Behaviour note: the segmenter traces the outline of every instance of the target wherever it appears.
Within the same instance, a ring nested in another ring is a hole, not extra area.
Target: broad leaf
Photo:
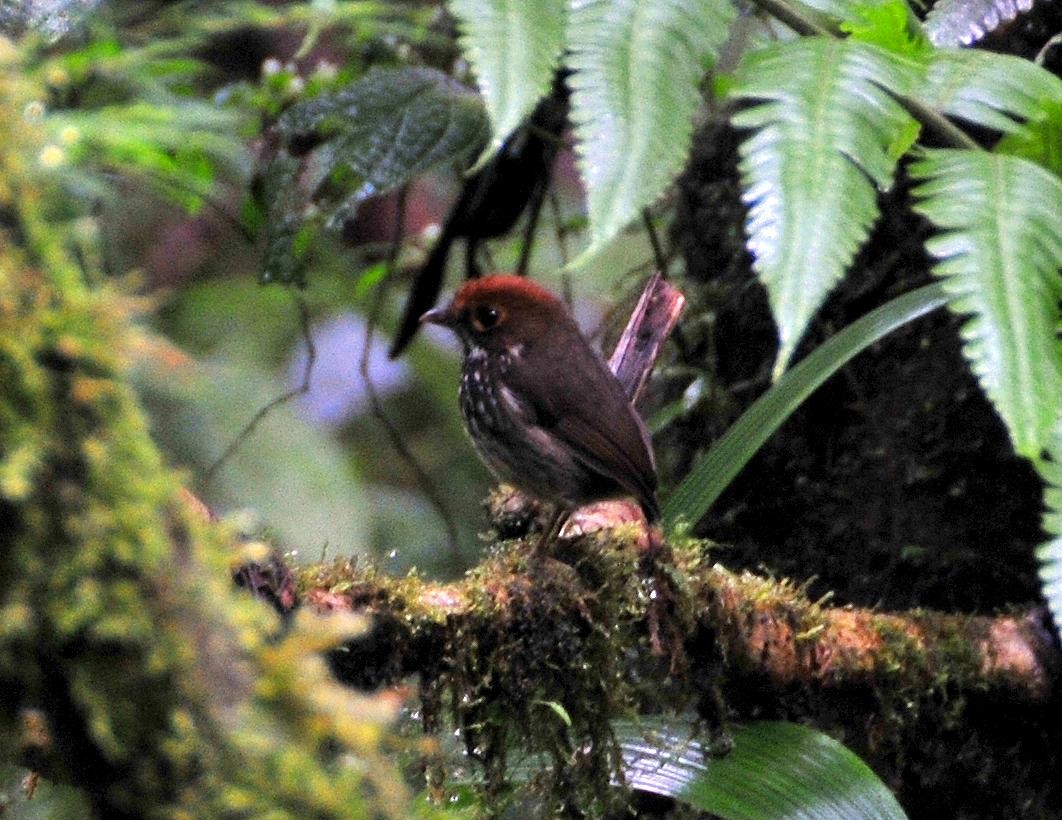
[[[1049,460],[1042,462],[1039,468],[1045,482],[1044,501],[1046,510],[1043,516],[1043,528],[1050,539],[1038,548],[1037,553],[1041,565],[1039,570],[1044,597],[1052,614],[1056,629],[1062,636],[1062,421],[1060,421],[1049,440],[1047,447]]]
[[[288,139],[290,146],[310,144],[326,147],[331,151],[329,180],[340,183],[353,192],[331,216],[333,226],[353,215],[358,204],[365,199],[391,190],[435,166],[463,156],[482,145],[488,133],[482,101],[474,93],[443,73],[425,67],[370,71],[366,76],[335,94],[324,94],[295,105],[278,120],[277,130]]]
[[[1027,12],[1033,8],[1033,0],[937,0],[926,16],[925,29],[930,41],[938,46],[953,46],[970,45],[1005,23],[1015,19],[1020,12]]]
[[[906,816],[891,792],[860,758],[831,737],[808,727],[786,722],[756,722],[731,728],[732,748],[725,754],[714,755],[689,733],[689,729],[658,718],[643,718],[636,723],[617,724],[616,733],[621,742],[628,782],[633,788],[670,797],[725,820],[766,820],[774,818],[805,818],[817,820],[845,820],[849,818],[903,820]]]
[[[500,148],[506,136],[519,126],[550,87],[564,44],[567,0],[450,0],[449,6],[460,22],[462,50],[473,67],[491,121],[493,134],[486,156]]]
[[[481,148],[488,136],[488,121],[479,96],[440,72],[423,68],[375,70],[338,92],[322,94],[292,106],[279,120],[276,127],[283,145],[259,174],[269,229],[263,281],[303,282],[302,257],[319,224],[340,229],[365,199],[391,191],[433,167],[462,158]]]
[[[869,44],[817,38],[787,42],[753,52],[739,67],[732,96],[755,103],[733,117],[735,125],[755,130],[740,146],[740,169],[749,211],[746,226],[756,272],[766,288],[781,341],[774,376],[783,370],[811,318],[840,279],[878,216],[876,192],[891,185],[897,160],[912,133],[911,118],[889,93],[908,93],[920,75],[916,65]]]
[[[1062,99],[1062,81],[1041,67],[1020,58],[973,49],[938,49],[931,60],[925,86],[919,89],[919,96],[923,101],[946,114],[982,126],[1007,133],[1020,131],[1025,120],[1035,120],[1047,115],[1049,103]]]
[[[942,284],[936,283],[898,297],[865,315],[828,340],[781,377],[769,390],[756,400],[696,464],[667,500],[663,510],[663,518],[669,530],[682,520],[694,525],[708,510],[712,504],[759,449],[809,395],[853,357],[895,329],[942,306],[946,300]]]
[[[735,10],[728,0],[571,0],[568,65],[576,71],[569,81],[572,92],[572,119],[575,126],[580,171],[586,188],[590,226],[590,246],[581,259],[595,253],[630,222],[662,192],[682,166],[688,154],[695,112],[701,100],[699,83],[726,38]]]
[[[1062,179],[1021,158],[979,152],[935,150],[910,167],[913,178],[923,180],[915,190],[916,208],[942,231],[926,245],[937,261],[932,271],[944,280],[953,312],[971,316],[963,328],[964,353],[980,383],[1007,426],[1016,451],[1036,461],[1062,411],[1062,341],[1056,336],[1062,320],[1059,308],[1062,260]]]

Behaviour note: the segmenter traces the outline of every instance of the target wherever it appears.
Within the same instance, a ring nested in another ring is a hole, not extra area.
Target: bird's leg
[[[546,549],[550,544],[559,534],[563,526],[572,511],[563,505],[557,504],[554,508],[548,521],[547,525],[543,530],[534,548],[534,555],[541,556],[546,554]]]

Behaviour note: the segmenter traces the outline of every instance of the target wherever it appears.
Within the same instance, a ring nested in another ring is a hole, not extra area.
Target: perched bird
[[[583,504],[623,495],[634,496],[651,524],[659,519],[655,466],[648,433],[619,381],[585,340],[564,304],[546,289],[525,277],[497,275],[464,283],[448,306],[427,311],[421,320],[451,328],[463,342],[464,360],[460,386],[460,406],[466,429],[480,457],[497,477],[537,498],[556,505],[554,519],[539,541],[539,549],[557,532],[570,511]]]
[[[510,135],[497,153],[485,167],[465,181],[460,194],[444,222],[441,233],[422,268],[415,275],[399,327],[389,354],[393,359],[402,353],[417,331],[421,314],[436,302],[442,287],[448,256],[455,240],[466,238],[466,274],[469,279],[481,276],[476,254],[482,240],[507,235],[525,211],[531,211],[531,223],[535,222],[550,180],[551,171],[567,121],[568,93],[562,72],[556,79],[552,93],[540,102],[527,122]]]

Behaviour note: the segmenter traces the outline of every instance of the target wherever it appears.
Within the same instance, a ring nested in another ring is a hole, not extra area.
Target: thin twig
[[[237,232],[239,236],[249,244],[253,244],[255,240],[253,233],[240,219],[232,214],[225,205],[211,194],[200,191],[188,184],[169,178],[158,172],[141,168],[136,171],[148,178],[155,180],[160,185],[169,186],[173,189],[197,198],[205,205],[216,212],[221,219]]]
[[[374,416],[384,429],[392,445],[414,474],[418,484],[442,520],[446,530],[449,550],[454,557],[458,554],[458,535],[456,525],[434,482],[407,446],[400,432],[388,416],[372,379],[369,368],[370,354],[377,323],[385,302],[388,287],[392,279],[403,240],[406,210],[407,188],[400,189],[398,197],[395,231],[386,264],[387,273],[377,287],[374,302],[367,317],[365,335],[359,362],[359,369]]]
[[[650,213],[648,208],[642,209],[642,216],[644,224],[652,249],[657,270],[660,272],[661,276],[666,278],[667,261]]]
[[[250,436],[258,425],[272,410],[296,397],[309,391],[317,353],[311,332],[309,310],[305,301],[299,292],[290,290],[298,314],[302,339],[308,354],[301,384],[275,398],[259,409],[251,419],[230,443],[220,457],[213,462],[204,474],[204,484],[209,484],[222,466]]]
[[[546,180],[539,183],[530,200],[530,210],[528,222],[524,232],[524,239],[517,267],[517,274],[523,276],[527,274],[527,270],[529,265],[538,223],[545,195],[552,183],[552,168],[547,171]]]
[[[548,194],[555,230],[557,243],[562,263],[561,277],[563,298],[569,308],[572,304],[572,291],[570,274],[568,270],[569,253],[567,241],[567,230],[562,221],[562,216],[559,199],[555,186],[551,185]]]

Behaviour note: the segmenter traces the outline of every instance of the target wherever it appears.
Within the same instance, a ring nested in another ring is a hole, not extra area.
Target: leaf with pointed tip
[[[450,0],[449,7],[460,23],[460,44],[475,73],[492,126],[492,139],[477,165],[498,150],[507,136],[529,116],[536,103],[549,89],[563,49],[566,26],[566,0]]]
[[[421,67],[390,70],[375,69],[337,92],[325,93],[294,105],[280,117],[275,128],[283,144],[259,170],[261,209],[266,215],[266,254],[260,279],[264,282],[305,283],[304,271],[306,252],[320,224],[335,229],[354,216],[361,202],[372,196],[387,193],[435,166],[469,155],[484,143],[488,129],[487,117],[478,95],[438,71]]]
[[[1034,0],[938,0],[928,12],[925,22],[925,30],[931,42],[938,46],[955,46],[970,45],[1005,23],[1015,19],[1019,13],[1031,11]]]
[[[783,721],[759,721],[730,728],[731,747],[726,754],[715,755],[692,735],[692,727],[657,717],[642,717],[636,722],[617,722],[614,729],[622,748],[627,781],[634,789],[671,797],[684,804],[728,820],[761,820],[786,818],[907,820],[896,798],[865,762],[839,742],[815,729]]]
[[[969,151],[932,150],[910,167],[912,178],[922,181],[915,189],[916,209],[942,231],[926,244],[936,260],[933,273],[942,278],[950,296],[949,306],[955,313],[971,316],[962,329],[964,356],[1007,427],[1016,451],[1037,462],[1062,409],[1062,343],[1056,335],[1062,322],[1058,299],[1062,293],[1062,179],[1033,163],[1017,157]]]
[[[488,126],[483,104],[478,96],[443,73],[431,69],[418,67],[388,70],[376,69],[336,93],[323,94],[292,106],[278,121],[277,129],[294,152],[302,145],[311,145],[314,153],[329,151],[326,172],[320,175],[322,182],[336,183],[347,195],[326,215],[329,226],[336,227],[354,214],[359,203],[370,197],[388,192],[437,165],[469,155],[486,141]],[[317,204],[326,210],[332,195]]]
[[[572,119],[575,128],[579,166],[586,189],[590,227],[590,246],[574,264],[579,264],[598,251],[657,198],[684,164],[689,150],[695,112],[702,98],[698,87],[708,64],[714,60],[736,14],[733,5],[725,0],[571,0],[567,63],[575,72],[568,82],[572,90]]]
[[[1050,103],[1062,99],[1062,81],[1044,69],[1024,59],[980,50],[946,48],[935,51],[929,66],[925,85],[917,92],[922,101],[950,116],[1005,133],[1021,132],[1024,123],[1045,116]]]
[[[1045,483],[1044,500],[1045,511],[1042,520],[1042,527],[1050,539],[1037,549],[1037,556],[1040,562],[1039,574],[1041,579],[1043,595],[1053,616],[1056,629],[1062,636],[1062,419],[1048,441],[1047,449],[1049,458],[1039,465],[1039,471]]]
[[[766,287],[781,341],[774,377],[785,368],[809,322],[832,288],[839,282],[878,215],[875,191],[890,187],[898,157],[894,146],[911,130],[912,119],[890,94],[907,94],[920,77],[919,65],[870,44],[808,37],[751,52],[739,67],[731,96],[754,103],[734,116],[733,124],[755,131],[741,143],[739,167],[749,210],[746,226],[756,273]]]

